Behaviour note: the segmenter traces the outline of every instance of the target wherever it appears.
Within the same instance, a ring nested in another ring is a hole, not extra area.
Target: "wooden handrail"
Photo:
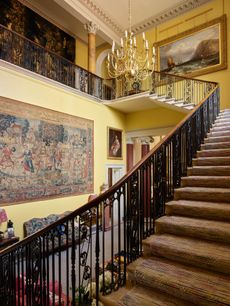
[[[176,126],[167,136],[163,138],[161,142],[160,142],[140,161],[122,178],[105,192],[89,202],[67,215],[63,217],[44,228],[9,247],[0,252],[0,255],[3,255],[29,243],[31,241],[41,236],[51,229],[65,222],[70,219],[74,218],[79,215],[93,208],[97,205],[109,198],[111,195],[115,193],[120,186],[124,185],[133,174],[140,169],[145,162],[160,149],[161,146],[169,140],[177,130],[181,128],[186,121],[193,116],[193,115],[198,109],[207,99],[207,97],[212,95],[218,87],[218,85],[189,113],[180,123],[179,122]]]

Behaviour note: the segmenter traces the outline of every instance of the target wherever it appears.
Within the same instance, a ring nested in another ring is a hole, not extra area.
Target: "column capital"
[[[99,30],[99,26],[91,21],[89,22],[84,25],[85,30],[89,33],[93,34],[97,34],[95,33]]]

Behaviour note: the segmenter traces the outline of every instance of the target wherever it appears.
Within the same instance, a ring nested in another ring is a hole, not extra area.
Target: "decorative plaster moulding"
[[[159,14],[148,19],[132,27],[132,31],[135,33],[139,33],[148,29],[152,27],[154,27],[176,17],[183,14],[190,10],[200,6],[206,3],[212,1],[210,0],[192,0],[188,1],[184,1],[179,4],[164,11]]]
[[[204,4],[212,0],[183,0],[182,2],[164,11],[159,14],[152,17],[136,25],[132,25],[132,31],[136,34],[150,28],[165,22],[170,19],[174,18],[188,11]],[[98,18],[109,27],[118,35],[122,36],[124,34],[124,30],[122,26],[117,24],[110,15],[101,8],[95,4],[92,0],[76,0],[81,3]]]

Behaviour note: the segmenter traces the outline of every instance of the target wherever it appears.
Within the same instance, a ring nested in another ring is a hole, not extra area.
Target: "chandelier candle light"
[[[138,50],[136,42],[136,38],[131,30],[131,0],[129,0],[129,31],[126,30],[124,39],[121,37],[120,46],[115,47],[115,43],[113,40],[111,52],[107,55],[107,63],[108,73],[111,78],[115,78],[120,79],[124,77],[126,81],[131,80],[135,82],[141,81],[145,79],[152,74],[154,69],[155,59],[155,47],[152,48],[152,57],[150,60],[149,44],[145,37],[144,31],[142,35],[143,41],[143,46],[142,50]]]

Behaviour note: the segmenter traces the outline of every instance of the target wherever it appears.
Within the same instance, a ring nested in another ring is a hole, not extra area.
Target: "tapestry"
[[[73,62],[74,62],[75,58],[75,39],[68,34],[63,31],[56,26],[45,19],[27,7],[17,0],[0,0],[0,23],[9,29],[14,31],[20,34],[44,47],[49,50],[54,52],[59,55]]]
[[[68,195],[77,195],[93,192],[93,121],[86,119],[73,116],[24,103],[0,97],[0,203],[5,205],[10,204],[53,197]]]

